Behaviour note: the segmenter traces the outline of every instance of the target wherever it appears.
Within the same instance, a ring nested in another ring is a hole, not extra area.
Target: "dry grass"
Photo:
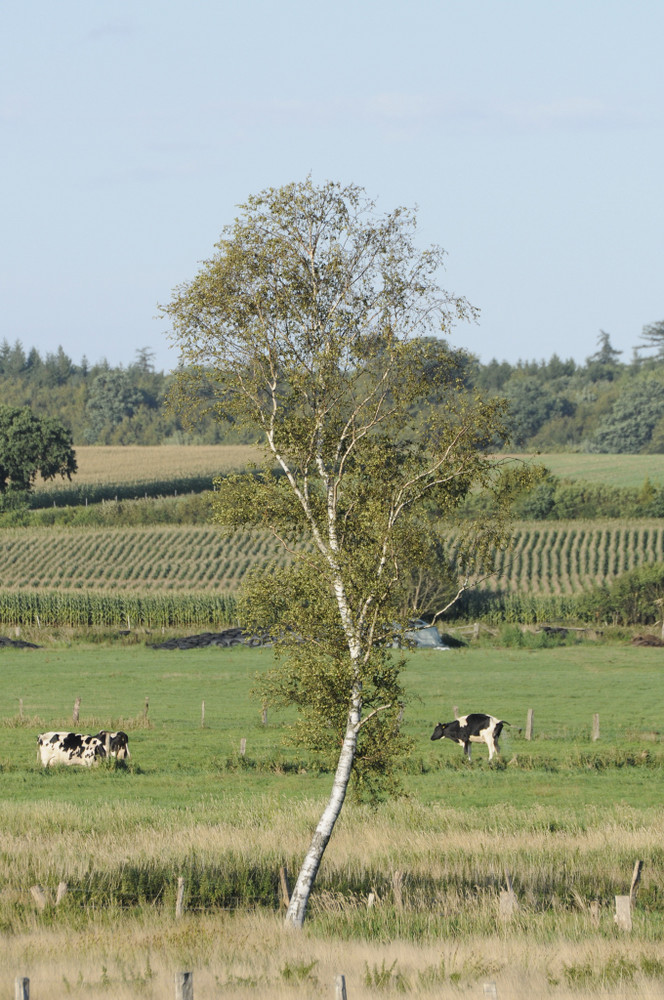
[[[286,932],[280,912],[245,908],[190,911],[176,921],[171,895],[122,909],[111,899],[82,907],[74,898],[41,914],[30,901],[29,886],[37,881],[52,893],[62,878],[72,884],[90,874],[157,863],[177,873],[193,853],[200,867],[221,863],[231,854],[250,865],[277,865],[284,854],[300,857],[321,808],[316,800],[284,806],[270,797],[249,805],[219,795],[185,812],[159,809],[146,802],[76,807],[63,803],[9,803],[3,807],[3,830],[0,836],[0,926],[4,934],[0,1000],[10,1000],[14,975],[30,976],[32,995],[38,998],[56,990],[80,998],[167,998],[174,995],[173,978],[177,971],[194,970],[195,997],[294,998],[331,995],[337,974],[345,975],[349,1000],[400,994],[422,1000],[482,996],[482,983],[495,981],[499,998],[660,997],[664,986],[664,950],[659,915],[637,906],[629,939],[614,926],[610,900],[603,900],[598,924],[594,923],[583,892],[534,904],[524,887],[517,916],[508,923],[499,916],[498,891],[507,865],[524,886],[549,870],[592,870],[614,882],[616,892],[628,891],[631,858],[647,858],[642,891],[661,890],[661,872],[653,861],[661,855],[661,813],[657,810],[611,809],[586,813],[582,824],[566,813],[553,833],[546,810],[486,812],[471,826],[462,809],[394,802],[377,813],[355,805],[347,808],[328,850],[320,879],[349,878],[371,868],[389,876],[369,911],[365,895],[317,889],[303,933]],[[389,887],[397,869],[403,876],[403,899],[399,902]],[[418,879],[441,883],[434,894],[417,888]],[[494,871],[495,887],[468,884]]]
[[[245,469],[251,462],[260,462],[262,455],[261,449],[248,445],[190,445],[130,446],[82,446],[76,448],[78,471],[73,481],[80,484],[119,483],[137,483],[154,480],[192,476],[215,475],[219,473]],[[46,481],[38,479],[36,489],[55,489],[60,481]],[[63,481],[63,486],[69,486],[68,481]]]
[[[349,1000],[400,994],[423,1000],[457,1000],[462,995],[481,997],[483,982],[495,982],[500,999],[529,1000],[535,996],[563,1000],[578,996],[653,998],[662,996],[662,977],[656,973],[664,964],[664,945],[660,942],[636,945],[590,932],[581,943],[562,939],[538,943],[521,931],[497,926],[491,936],[418,943],[399,940],[384,943],[320,938],[306,928],[303,934],[285,930],[279,915],[253,912],[199,916],[187,915],[178,922],[161,911],[129,916],[117,912],[111,916],[94,914],[86,927],[73,933],[66,925],[45,930],[36,924],[27,934],[5,940],[0,1000],[11,1000],[15,974],[30,976],[32,996],[38,999],[56,991],[87,1000],[111,997],[115,1000],[134,1000],[138,995],[162,1000],[174,996],[174,973],[193,970],[195,998],[240,997],[250,1000],[266,997],[293,998],[332,995],[336,976],[344,974]]]

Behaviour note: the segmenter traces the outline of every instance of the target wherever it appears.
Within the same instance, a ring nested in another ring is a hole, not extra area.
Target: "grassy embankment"
[[[353,999],[392,991],[423,998],[477,994],[487,978],[497,982],[499,995],[520,998],[608,992],[625,996],[656,996],[664,986],[664,871],[661,838],[662,715],[661,650],[589,645],[538,651],[481,649],[413,654],[404,677],[411,697],[404,725],[416,744],[404,772],[405,797],[374,809],[349,802],[325,857],[304,935],[283,935],[279,914],[278,867],[296,870],[332,780],[305,753],[280,745],[289,716],[269,710],[267,727],[262,725],[260,704],[248,696],[256,673],[273,662],[270,650],[160,651],[123,644],[99,648],[51,643],[42,650],[0,649],[7,715],[0,723],[0,764],[3,789],[0,877],[0,925],[5,947],[0,963],[0,998],[11,997],[14,974],[30,975],[36,997],[55,985],[79,997],[170,996],[173,970],[194,968],[197,996],[309,996],[330,991],[335,974],[344,972]],[[40,730],[69,724],[74,697],[81,696],[81,729],[122,725],[130,734],[133,758],[127,769],[41,771],[35,760],[35,735]],[[475,747],[473,764],[465,764],[460,747],[428,739],[435,722],[451,718],[453,704],[462,711],[489,710],[508,719],[501,764],[488,766],[485,748]],[[620,933],[612,921],[613,895],[627,892],[635,858],[645,861],[632,935]],[[70,889],[59,909],[36,910],[28,888],[37,882],[52,892],[63,879]],[[507,868],[521,905],[516,918],[504,923],[497,913]],[[188,914],[178,922],[173,913],[177,876],[186,878]],[[526,742],[523,731],[528,708],[534,709],[535,737]],[[590,741],[593,713],[600,713],[601,740]],[[595,898],[601,903],[597,926],[588,907]],[[366,908],[371,890],[378,902]]]

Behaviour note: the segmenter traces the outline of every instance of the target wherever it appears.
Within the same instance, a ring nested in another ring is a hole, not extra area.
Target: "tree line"
[[[554,354],[547,360],[510,362],[493,359],[487,364],[466,352],[454,352],[458,375],[469,389],[476,389],[486,396],[502,396],[508,400],[509,448],[538,451],[575,451],[591,453],[664,453],[664,320],[645,327],[629,361],[623,361],[606,331],[599,331],[596,350],[581,364]],[[90,365],[85,357],[77,365],[61,347],[43,357],[35,348],[26,350],[18,339],[12,346],[6,339],[0,345],[0,397],[6,405],[29,406],[41,416],[59,420],[71,433],[75,445],[95,444],[250,443],[257,436],[230,419],[220,421],[217,415],[200,410],[193,425],[166,403],[176,375],[155,370],[152,352],[147,348],[138,349],[132,363],[113,367],[105,361]],[[434,343],[427,364],[442,363],[450,347],[442,340]]]

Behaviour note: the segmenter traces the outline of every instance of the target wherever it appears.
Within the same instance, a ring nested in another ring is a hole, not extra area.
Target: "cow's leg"
[[[464,743],[464,748],[468,761],[471,761],[471,744],[469,740]]]
[[[489,753],[489,761],[491,761],[497,749],[497,745],[494,740],[491,734],[487,734],[485,737],[485,741],[488,747]]]

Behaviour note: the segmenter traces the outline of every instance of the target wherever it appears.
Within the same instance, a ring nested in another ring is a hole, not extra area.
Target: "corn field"
[[[212,625],[216,626],[236,624],[236,600],[230,595],[205,593],[177,594],[110,594],[102,592],[40,591],[0,591],[0,625],[16,625],[41,628],[61,627],[86,628],[184,628]]]
[[[89,591],[124,594],[209,592],[219,594],[235,592],[249,569],[274,561],[284,565],[289,557],[269,533],[249,530],[229,534],[207,525],[167,526],[118,528],[12,528],[0,532],[0,589]],[[641,564],[664,561],[664,526],[659,519],[639,521],[565,522],[525,522],[514,527],[512,547],[497,554],[495,575],[480,584],[480,589],[514,594],[564,596],[577,594],[595,584],[610,583],[613,578]],[[447,550],[452,561],[456,558],[458,535],[447,533]]]
[[[594,584],[601,585],[610,583],[616,576],[643,564],[664,561],[664,526],[659,519],[638,521],[616,521],[530,522],[515,526],[510,549],[497,553],[496,574],[483,586],[492,590],[499,589],[512,593],[528,593],[542,595],[562,595],[578,593]]]
[[[160,527],[107,528],[16,528],[0,532],[0,588],[89,590],[109,592],[179,592],[208,591],[220,593],[235,591],[249,568],[271,561],[285,562],[287,555],[267,532],[240,532],[228,535],[211,526],[166,526]]]

